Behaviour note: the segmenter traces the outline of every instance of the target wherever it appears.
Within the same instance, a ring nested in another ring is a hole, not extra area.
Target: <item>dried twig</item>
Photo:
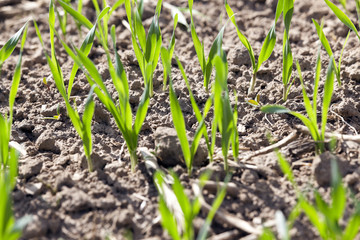
[[[214,217],[215,221],[216,221],[220,223],[226,223],[242,231],[252,234],[260,235],[262,232],[262,227],[255,227],[251,224],[229,213],[223,209],[219,208]],[[202,209],[208,212],[210,211],[211,207],[201,196],[199,199],[201,203],[202,207]],[[194,192],[196,192],[197,186],[197,184],[192,184],[192,185]]]
[[[235,239],[239,236],[240,232],[239,231],[235,229],[236,230],[233,230],[226,232],[213,236],[207,239],[210,240],[230,240]]]
[[[298,132],[294,131],[285,138],[278,142],[269,146],[258,150],[250,153],[250,154],[244,157],[243,156],[243,161],[247,161],[254,157],[261,155],[263,155],[271,152],[275,150],[276,149],[288,144],[292,141],[297,137],[297,133]]]
[[[356,127],[354,127],[345,121],[345,119],[340,115],[334,111],[330,108],[330,112],[339,118],[340,118],[340,120],[344,123],[357,135],[358,135],[358,133],[356,129],[354,128]]]
[[[226,184],[223,182],[217,182],[209,180],[208,181],[207,180],[202,188],[212,193],[216,194],[217,190],[218,192],[218,187],[222,188],[225,184],[226,186],[226,190],[228,195],[235,197],[237,197],[239,192],[239,189],[237,185],[231,182],[230,182]],[[198,180],[193,181],[197,184],[201,183]]]
[[[347,135],[335,133],[325,133],[325,137],[328,138],[335,138],[339,140],[352,141],[359,143],[360,143],[360,135]],[[296,125],[295,128],[299,130],[299,131],[303,133],[310,134],[309,130],[304,126],[300,125]]]

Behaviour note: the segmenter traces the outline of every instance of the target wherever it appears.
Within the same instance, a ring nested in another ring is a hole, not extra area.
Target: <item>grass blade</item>
[[[325,137],[325,132],[329,108],[331,101],[332,96],[334,87],[334,65],[331,57],[330,62],[327,71],[326,79],[324,87],[324,93],[322,111],[321,131],[321,140],[324,141]]]
[[[227,0],[225,0],[225,5],[228,16],[235,27],[237,32],[238,37],[241,42],[245,47],[248,51],[252,65],[253,69],[255,69],[256,65],[255,60],[255,56],[252,48],[248,40],[242,33],[239,29],[236,22],[235,17],[235,15],[233,11],[227,2]]]
[[[220,55],[222,50],[222,44],[223,36],[226,24],[224,24],[224,25],[220,31],[219,32],[213,43],[211,48],[209,54],[206,65],[204,77],[204,85],[207,91],[208,91],[208,87],[210,80],[211,73],[213,68],[213,60],[215,56],[216,55]]]
[[[186,127],[181,108],[172,85],[172,80],[170,80],[169,84],[170,90],[169,88],[170,94],[170,105],[173,121],[173,123],[178,135],[183,153],[186,165],[190,172],[192,167],[191,164],[191,156],[189,144],[187,138],[186,131]]]
[[[355,32],[357,36],[359,39],[360,41],[360,36],[358,31],[357,30],[355,26],[352,22],[347,16],[344,12],[343,12],[334,4],[328,0],[324,0],[325,2],[331,9],[341,22],[342,22],[348,27]]]
[[[262,46],[261,51],[259,56],[258,61],[256,65],[256,72],[258,71],[263,62],[267,60],[270,56],[272,53],[275,46],[276,40],[276,38],[275,23],[270,29],[266,37]]]
[[[310,120],[310,121],[314,123],[314,125],[317,125],[317,120],[316,111],[315,113],[311,103],[306,91],[306,87],[305,87],[302,75],[300,66],[298,61],[297,60],[296,64],[302,88],[303,98],[305,108]]]
[[[11,55],[15,48],[25,28],[27,29],[28,22],[26,22],[21,29],[10,38],[0,50],[0,71],[1,73],[1,68],[5,60]]]
[[[21,46],[18,61],[16,65],[15,70],[13,77],[13,82],[12,80],[11,88],[9,96],[9,110],[10,114],[9,118],[10,124],[12,123],[13,115],[13,108],[15,101],[16,96],[21,77],[21,68],[22,58],[24,46],[27,36],[28,24],[26,23],[24,31],[22,37]]]
[[[88,33],[85,38],[80,48],[80,50],[84,52],[85,56],[89,54],[92,47],[95,35],[96,29],[97,24],[94,24],[94,25]],[[75,62],[74,64],[70,75],[68,86],[67,94],[69,99],[70,99],[72,89],[75,77],[79,67],[78,66]]]
[[[223,185],[218,192],[214,201],[213,202],[210,210],[205,221],[205,223],[201,228],[198,235],[197,240],[205,240],[207,236],[207,234],[210,228],[212,220],[220,207],[226,195],[226,191],[227,185],[231,178],[231,175],[227,174]]]
[[[75,10],[65,2],[61,0],[57,0],[57,2],[61,5],[63,9],[71,15],[79,22],[87,28],[90,29],[94,26],[93,25],[87,18],[77,11]]]

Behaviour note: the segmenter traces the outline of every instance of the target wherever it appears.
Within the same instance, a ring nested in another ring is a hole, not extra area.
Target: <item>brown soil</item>
[[[92,126],[95,157],[101,164],[95,172],[91,173],[83,166],[82,144],[68,117],[61,97],[52,81],[46,87],[41,79],[49,76],[50,72],[33,26],[29,30],[23,61],[23,73],[16,101],[12,139],[25,147],[28,154],[20,159],[18,183],[13,193],[14,209],[17,218],[30,213],[34,218],[24,231],[23,239],[123,239],[127,233],[132,233],[134,239],[166,239],[170,237],[162,230],[158,209],[158,194],[152,179],[146,170],[142,159],[133,174],[130,170],[130,162],[127,150],[121,155],[121,148],[124,142],[111,117],[103,106],[96,99],[96,111]],[[237,186],[237,192],[227,195],[221,207],[238,218],[257,226],[267,223],[271,228],[276,210],[281,210],[287,217],[296,202],[295,192],[288,181],[281,175],[274,152],[250,158],[247,163],[255,165],[261,170],[236,169],[231,180]],[[245,102],[250,98],[246,95],[251,73],[250,60],[246,51],[239,41],[233,26],[228,23],[224,38],[224,47],[228,54],[229,68],[229,89],[238,91],[239,130],[241,150],[240,161],[250,152],[269,146],[268,135],[275,141],[279,141],[295,131],[299,121],[288,115],[266,115]],[[335,53],[337,60],[348,30],[334,15],[323,1],[296,0],[291,30],[291,41],[294,58],[300,61],[306,83],[311,88],[318,45],[318,38],[311,17],[319,22],[323,18],[325,22],[324,30]],[[358,38],[351,34],[343,59],[342,76],[342,88],[336,85],[327,127],[330,132],[355,135],[360,129],[360,105],[358,101],[360,93],[360,51]],[[257,54],[269,28],[273,21],[276,4],[275,0],[228,1],[236,13],[239,27],[248,38]],[[36,19],[46,42],[49,42],[47,21],[48,1],[43,0],[29,1],[0,2],[0,46],[32,16]],[[330,188],[319,186],[313,161],[315,154],[313,142],[309,136],[299,132],[298,136],[281,149],[292,166],[298,184],[309,193],[314,187],[326,196]],[[155,150],[154,133],[158,127],[173,127],[168,98],[168,91],[162,91],[162,67],[160,63],[154,78],[154,96],[151,100],[147,118],[140,134],[139,146]],[[277,28],[278,40],[273,54],[260,70],[255,90],[262,104],[273,104],[281,100],[282,94],[281,70],[282,66],[282,34],[283,24],[279,23]],[[129,31],[120,22],[126,18],[124,7],[120,7],[112,16],[111,23],[116,25],[119,53],[127,71],[131,94],[131,103],[136,107],[143,88],[141,74],[133,53]],[[183,27],[177,27],[175,53],[184,64],[196,99],[202,108],[208,96],[203,87],[201,72],[190,34]],[[204,41],[207,54],[213,40],[227,18],[222,0],[202,0],[194,2],[194,8],[203,15],[195,15],[196,28],[200,39]],[[351,141],[338,141],[336,153],[345,163],[345,182],[360,200],[359,144]],[[197,126],[185,85],[178,69],[173,65],[175,87],[186,121],[188,132],[194,132]],[[2,112],[6,112],[11,81],[18,54],[18,48],[4,65],[1,74],[0,95],[0,107]],[[305,216],[301,214],[291,231],[292,239],[316,239],[320,238]],[[207,167],[221,172],[221,163],[217,162],[206,166],[196,168],[190,180],[183,166],[174,167],[184,184],[190,191],[192,182]],[[84,75],[78,74],[73,92],[80,110],[90,89]],[[285,105],[291,109],[304,112],[301,95],[301,87],[297,78]],[[104,79],[109,79],[104,52],[99,44],[95,44],[90,56],[99,69]],[[159,21],[166,46],[173,27],[170,11],[164,7]],[[58,42],[57,53],[66,79],[70,74],[72,62]],[[216,218],[212,225],[211,236],[237,229]],[[75,24],[70,20],[67,39],[78,45],[80,40]],[[149,27],[154,10],[154,2],[145,5],[144,24]],[[84,14],[94,22],[95,16],[91,1],[85,1]],[[249,234],[241,230],[233,232],[232,239],[241,239]],[[187,1],[168,0],[170,4],[187,8]],[[199,228],[207,213],[202,211],[194,223]],[[60,120],[47,120],[43,118],[54,116],[59,105],[61,116]],[[204,191],[207,202],[211,204],[215,191]],[[349,6],[351,19],[356,19],[355,5],[351,2]],[[327,66],[328,56],[322,50],[323,68]],[[346,218],[352,209],[348,208]],[[83,37],[87,31],[83,29]]]

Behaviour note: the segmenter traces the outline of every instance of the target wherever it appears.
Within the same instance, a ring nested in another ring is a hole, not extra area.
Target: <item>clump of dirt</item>
[[[43,84],[42,79],[51,76],[34,29],[30,26],[24,52],[22,77],[16,101],[12,139],[25,147],[28,154],[20,159],[18,183],[13,193],[14,210],[17,218],[29,214],[33,215],[33,220],[24,231],[23,239],[122,239],[130,234],[135,239],[169,239],[168,235],[161,227],[158,205],[158,193],[151,177],[147,172],[144,163],[141,159],[134,173],[130,172],[130,159],[127,150],[123,151],[124,140],[110,115],[97,99],[95,115],[92,126],[95,158],[97,163],[96,171],[89,173],[83,156],[82,143],[66,114],[66,109],[54,83]],[[224,211],[255,226],[270,225],[278,209],[288,216],[296,203],[296,194],[280,170],[275,153],[269,152],[248,158],[248,155],[283,139],[295,130],[300,121],[289,115],[266,115],[245,102],[250,97],[246,95],[252,72],[250,60],[232,25],[226,26],[223,46],[228,55],[229,67],[228,85],[230,90],[236,90],[238,94],[239,130],[241,148],[240,160],[257,167],[253,169],[234,168],[231,181],[234,190],[227,195],[222,205]],[[334,15],[323,1],[295,1],[294,15],[290,34],[291,45],[294,57],[301,65],[305,82],[311,92],[316,57],[319,41],[311,19],[324,20],[326,33],[337,59],[348,30]],[[343,56],[342,77],[342,87],[336,86],[329,115],[328,131],[353,135],[360,131],[360,105],[357,100],[360,96],[359,49],[359,41],[352,33]],[[237,22],[258,55],[267,32],[274,19],[277,0],[228,1],[236,13]],[[329,188],[319,180],[320,171],[313,170],[312,164],[315,154],[314,144],[308,134],[298,133],[297,137],[280,149],[291,164],[297,182],[302,189],[317,189],[324,194],[329,194]],[[35,18],[46,42],[49,36],[47,0],[15,1],[0,5],[0,46],[31,17]],[[139,146],[156,151],[156,130],[162,127],[173,128],[167,91],[162,90],[162,67],[160,63],[154,75],[154,92],[146,119],[139,137]],[[282,38],[283,24],[279,22],[277,28],[278,37],[275,49],[269,60],[264,63],[259,72],[254,95],[259,94],[261,104],[272,104],[282,101]],[[110,23],[116,26],[119,53],[128,76],[132,106],[136,106],[139,102],[143,87],[141,73],[132,49],[130,33],[120,21],[127,19],[124,7],[120,7],[111,18]],[[203,86],[203,77],[193,45],[190,32],[183,27],[178,27],[175,32],[176,40],[175,53],[183,63],[198,105],[202,108],[209,96]],[[197,31],[207,53],[227,15],[222,0],[200,1],[194,2],[194,8],[200,12],[194,16]],[[360,200],[360,185],[357,180],[360,176],[359,159],[359,142],[340,140],[335,151],[336,158],[346,163],[343,173],[345,182],[356,196]],[[186,86],[178,69],[174,63],[174,87],[184,114],[187,129],[191,135],[197,127]],[[222,162],[217,160],[208,165],[202,158],[190,179],[182,163],[173,168],[191,194],[191,184],[206,168],[214,171],[213,179],[222,181],[225,175]],[[18,48],[4,65],[1,72],[0,99],[0,112],[6,112],[11,81],[18,53]],[[316,239],[320,238],[305,216],[301,215],[295,223],[291,232],[292,239]],[[90,54],[112,94],[116,93],[111,83],[104,52],[97,42]],[[216,217],[211,227],[211,236],[230,232],[233,239],[239,239],[250,234]],[[90,88],[83,74],[78,73],[73,90],[73,97],[81,110]],[[304,112],[300,82],[296,78],[285,106],[292,110]],[[170,39],[173,27],[170,11],[164,7],[159,21],[165,44]],[[65,78],[69,77],[73,62],[58,42],[57,53]],[[80,40],[75,23],[69,18],[67,41],[78,45]],[[143,17],[145,25],[149,27],[154,11],[154,3],[150,1],[145,6]],[[91,1],[85,1],[83,14],[94,22],[96,16]],[[217,193],[212,189],[205,189],[204,194],[207,202],[211,203]],[[202,210],[194,225],[199,230],[207,212]],[[187,1],[168,0],[171,5],[187,8]],[[323,69],[328,62],[326,52],[321,50]],[[46,119],[58,113],[58,108],[61,115],[59,120]],[[325,157],[318,159],[320,165],[329,158]],[[356,13],[352,10],[349,15],[355,19]],[[349,3],[349,10],[356,7]],[[211,122],[211,112],[207,124]]]

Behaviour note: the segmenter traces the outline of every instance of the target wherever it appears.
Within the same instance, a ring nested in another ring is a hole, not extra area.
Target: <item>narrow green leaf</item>
[[[346,240],[350,240],[355,239],[355,238],[359,231],[360,225],[360,212],[357,210],[350,218],[344,231],[343,239]]]
[[[311,122],[313,122],[313,125],[317,126],[317,117],[316,112],[314,112],[312,105],[306,91],[306,87],[305,87],[302,75],[300,66],[298,61],[297,60],[296,64],[302,88],[303,98],[305,108]]]
[[[303,210],[308,217],[311,223],[316,227],[320,234],[320,235],[323,239],[327,239],[326,230],[325,231],[326,227],[321,221],[321,217],[318,214],[315,208],[310,204],[303,198],[300,198],[300,205]]]
[[[323,31],[323,27],[319,25],[315,19],[312,19],[313,22],[316,28],[317,32],[318,35],[321,42],[329,56],[333,56],[333,53],[330,45]]]
[[[275,16],[275,23],[277,22],[280,17],[281,13],[283,12],[284,4],[284,0],[278,0],[276,11]]]
[[[150,101],[150,91],[148,87],[145,87],[145,89],[141,97],[140,101],[136,115],[134,129],[135,134],[136,134],[137,136],[140,131],[147,114],[148,108]]]
[[[93,24],[84,16],[80,13],[75,10],[65,2],[62,0],[57,0],[57,1],[63,8],[63,9],[71,15],[79,22],[87,28],[90,29],[93,27]]]
[[[158,190],[160,197],[159,205],[159,209],[162,219],[161,223],[163,227],[167,230],[170,236],[175,240],[180,240],[181,238],[177,228],[178,225],[175,219],[175,218],[167,206],[165,199],[163,187],[164,183],[165,184],[161,173],[157,171],[154,176],[154,180],[156,184],[155,184]]]
[[[265,61],[269,58],[272,53],[275,46],[276,40],[275,23],[270,29],[266,37],[262,46],[261,51],[259,55],[258,61],[256,65],[256,72],[258,71],[264,61]]]
[[[268,105],[261,107],[261,111],[265,113],[290,113],[291,111],[285,107],[280,105]]]
[[[5,44],[0,50],[0,69],[1,71],[1,67],[6,59],[11,55],[15,48],[24,30],[27,29],[28,23],[29,22],[26,22],[21,29],[12,36]]]
[[[123,4],[125,3],[125,0],[117,0],[119,1],[115,2],[116,3],[112,5],[114,6],[112,6],[110,11],[109,12],[110,17],[114,11]]]
[[[287,178],[291,183],[295,189],[297,188],[297,184],[296,184],[294,176],[292,171],[291,168],[290,164],[288,162],[284,157],[279,151],[276,151],[276,152],[278,159],[279,164],[282,171],[285,174]]]
[[[231,174],[227,174],[223,185],[217,193],[216,197],[212,204],[211,208],[205,221],[205,223],[200,230],[199,234],[198,235],[197,240],[205,240],[207,236],[207,234],[210,228],[212,220],[220,207],[226,195],[226,193],[227,185],[231,178]]]
[[[42,46],[44,49],[44,44],[41,33],[40,33],[36,20],[35,22],[35,18],[33,21],[37,36],[38,36],[38,40],[39,39]]]
[[[316,61],[316,67],[314,80],[314,84],[313,101],[313,107],[314,115],[317,115],[317,98],[319,85],[321,70],[321,61],[320,48],[319,48]]]
[[[359,39],[360,41],[360,36],[358,31],[357,30],[355,26],[352,22],[347,16],[344,12],[343,12],[334,4],[328,0],[324,0],[325,2],[331,9],[341,22],[342,22],[348,27],[355,32],[357,36]]]
[[[235,27],[237,32],[238,37],[241,42],[245,47],[248,51],[251,61],[253,69],[255,69],[256,66],[255,57],[253,50],[248,40],[242,33],[239,29],[236,22],[235,17],[235,15],[233,11],[227,2],[227,0],[225,1],[225,5],[228,16]]]
[[[321,131],[321,140],[323,141],[325,137],[325,132],[327,120],[328,113],[329,107],[331,103],[331,99],[333,94],[334,84],[334,65],[332,60],[334,59],[330,58],[330,62],[327,71],[326,79],[324,87],[324,93],[322,111]]]
[[[185,193],[184,188],[181,183],[179,179],[173,171],[171,175],[173,177],[174,181],[172,188],[183,213],[184,213],[185,222],[187,222],[187,220],[192,220],[192,211],[191,207],[192,207],[188,196]]]
[[[190,164],[191,159],[189,143],[188,142],[186,132],[186,127],[181,108],[172,85],[172,84],[171,80],[169,83],[170,93],[170,104],[173,122],[175,128],[177,132],[177,133],[181,146],[183,152],[184,160],[188,169],[191,169],[192,167]]]
[[[95,36],[95,33],[97,24],[94,24],[94,25],[88,33],[85,38],[80,48],[80,49],[86,56],[89,54],[92,47]],[[72,69],[70,75],[67,93],[68,94],[68,98],[70,98],[73,85],[75,77],[79,67],[78,66],[75,62]]]
[[[9,96],[9,109],[10,115],[9,120],[11,124],[12,122],[13,112],[13,108],[20,81],[21,77],[21,67],[23,50],[27,35],[28,24],[27,23],[23,33],[21,44],[20,52],[17,64],[16,63],[15,71],[13,76],[13,80],[11,86],[11,88]]]
[[[208,87],[212,70],[213,68],[213,60],[216,54],[217,55],[221,55],[222,48],[222,44],[223,36],[226,24],[221,28],[221,29],[218,34],[214,41],[210,50],[206,65],[205,72],[204,81],[204,85],[207,90],[208,88]]]
[[[331,166],[332,186],[331,196],[332,198],[332,207],[331,211],[334,215],[334,219],[337,221],[341,219],[345,209],[346,205],[346,190],[342,183],[340,171],[339,173],[339,167],[336,159],[332,157],[331,162]]]

